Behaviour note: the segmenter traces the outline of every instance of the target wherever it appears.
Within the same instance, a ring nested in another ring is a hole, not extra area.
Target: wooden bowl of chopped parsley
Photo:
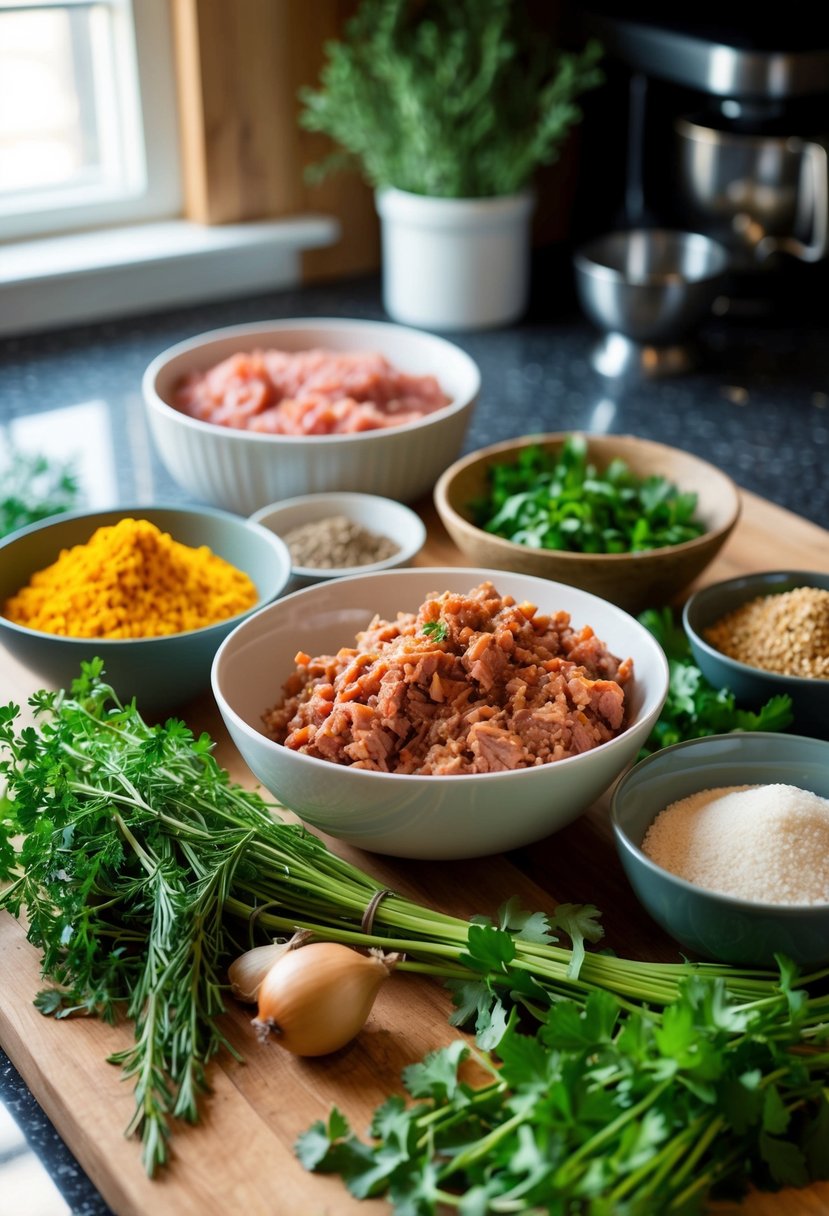
[[[634,613],[675,600],[711,563],[736,525],[740,512],[740,494],[734,482],[718,468],[690,453],[638,437],[555,433],[524,436],[481,449],[460,459],[447,469],[435,486],[435,504],[448,533],[471,564],[535,575],[577,586]]]

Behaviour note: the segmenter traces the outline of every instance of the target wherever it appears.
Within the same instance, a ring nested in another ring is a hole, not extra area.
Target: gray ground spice
[[[295,565],[312,569],[332,569],[353,567],[378,562],[392,556],[399,551],[399,546],[387,536],[376,534],[344,516],[338,515],[310,521],[291,530],[283,537]]]

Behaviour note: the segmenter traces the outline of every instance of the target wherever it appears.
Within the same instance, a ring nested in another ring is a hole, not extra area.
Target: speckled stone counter
[[[686,449],[716,463],[742,486],[829,528],[829,334],[826,308],[817,314],[805,307],[748,317],[730,314],[710,322],[700,335],[697,369],[680,377],[656,379],[607,379],[594,370],[590,358],[598,336],[574,305],[571,282],[537,267],[532,308],[524,322],[506,330],[448,335],[479,362],[484,386],[464,446],[465,452],[525,432],[581,430],[641,435]],[[131,503],[186,500],[156,459],[142,413],[141,376],[150,359],[173,343],[218,326],[283,317],[330,316],[384,319],[378,280],[371,278],[219,303],[0,342],[0,431],[25,444],[75,459],[86,505],[100,507]],[[38,1216],[56,1216],[67,1211],[84,1216],[102,1216],[109,1211],[37,1106],[13,1066],[0,1049],[0,1115],[5,1107],[47,1169],[64,1198],[38,1210]],[[17,1216],[5,1179],[21,1151],[4,1149],[0,1139],[0,1213]],[[770,563],[785,563],[785,537],[769,537]]]

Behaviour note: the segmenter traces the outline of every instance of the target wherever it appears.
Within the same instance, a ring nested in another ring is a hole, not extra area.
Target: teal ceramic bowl
[[[250,576],[258,591],[257,602],[247,611],[207,627],[158,638],[138,639],[86,639],[62,637],[19,626],[0,614],[0,642],[13,657],[32,671],[46,688],[67,688],[80,673],[82,661],[98,656],[104,661],[106,678],[123,701],[136,697],[139,710],[151,715],[163,714],[191,699],[209,687],[212,659],[220,643],[241,620],[277,597],[289,581],[291,558],[283,541],[268,530],[241,517],[212,508],[130,505],[111,510],[66,513],[20,530],[0,542],[0,605],[27,583],[33,573],[53,563],[63,549],[87,542],[97,527],[109,526],[126,517],[147,519],[181,543],[191,547],[205,546]]]
[[[791,732],[829,740],[829,679],[797,677],[762,670],[731,658],[711,646],[704,638],[704,632],[723,616],[756,597],[782,593],[804,585],[829,591],[829,573],[784,570],[754,573],[704,587],[689,598],[683,610],[683,625],[696,663],[707,679],[717,687],[729,687],[742,708],[757,710],[774,695],[785,694],[791,697],[793,718]]]
[[[665,806],[702,790],[728,786],[778,783],[793,785],[829,798],[829,742],[801,736],[761,732],[728,734],[687,741],[662,750],[635,765],[618,783],[611,798],[611,819],[620,860],[633,889],[645,909],[661,927],[692,954],[734,965],[773,967],[775,953],[783,953],[806,968],[829,964],[829,905],[780,905],[748,901],[699,888],[659,867],[639,847],[650,824]]]

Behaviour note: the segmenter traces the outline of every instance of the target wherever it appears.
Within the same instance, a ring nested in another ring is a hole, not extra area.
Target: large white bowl
[[[621,609],[576,588],[532,576],[470,568],[416,568],[341,579],[299,591],[258,612],[234,630],[217,650],[212,671],[212,689],[229,732],[253,773],[269,791],[310,825],[365,849],[398,856],[439,859],[466,858],[500,852],[528,844],[560,829],[589,807],[634,760],[661,709],[668,689],[668,669],[664,653],[648,631]],[[630,722],[624,733],[584,754],[540,766],[506,772],[446,776],[386,774],[339,765],[292,751],[266,737],[261,717],[279,698],[283,682],[294,669],[294,657],[300,649],[312,654],[331,653],[350,643],[376,613],[393,620],[398,611],[415,611],[427,596],[447,590],[465,592],[488,578],[500,593],[536,603],[542,612],[568,611],[574,626],[590,625],[616,656],[634,659],[634,680],[629,696]]]
[[[142,390],[150,429],[161,460],[174,480],[196,498],[245,515],[283,498],[324,491],[361,491],[409,502],[431,491],[438,476],[457,456],[481,385],[477,364],[460,347],[432,334],[392,324],[355,320],[304,318],[232,327],[205,333],[167,349],[153,360],[143,376]],[[211,424],[188,416],[171,404],[176,383],[188,372],[206,370],[234,353],[270,347],[293,351],[321,348],[337,351],[378,351],[398,368],[411,374],[434,374],[451,403],[415,423],[353,434],[306,436],[269,435]]]

